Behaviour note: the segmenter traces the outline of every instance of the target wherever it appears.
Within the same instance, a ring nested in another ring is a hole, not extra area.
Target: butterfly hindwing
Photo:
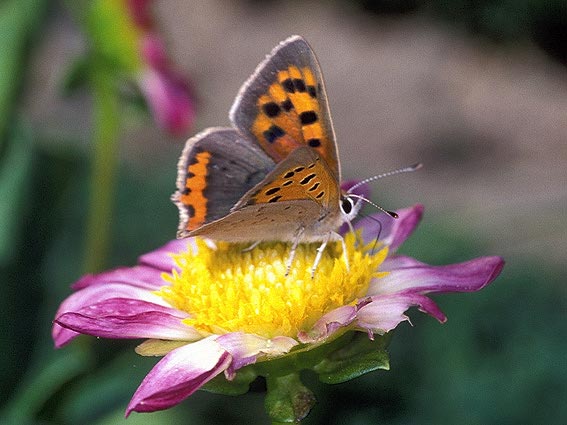
[[[259,183],[275,166],[274,162],[257,146],[243,139],[237,131],[227,128],[210,128],[188,140],[178,164],[177,189],[172,198],[180,210],[180,220],[178,237],[186,237],[190,231],[227,215],[231,209],[247,191]]]
[[[312,227],[313,217],[317,217],[320,213],[320,206],[313,201],[304,199],[296,201],[286,201],[275,203],[266,203],[246,206],[231,213],[220,219],[202,226],[188,234],[188,236],[202,236],[215,240],[221,240],[231,242],[252,242],[277,240],[282,241],[294,241],[299,229]],[[313,240],[319,240],[316,236]]]
[[[298,36],[292,36],[278,45],[257,68],[255,72],[242,87],[230,111],[231,120],[238,130],[251,140],[255,140],[276,163],[280,162],[299,146],[311,146],[327,163],[336,180],[340,181],[340,169],[334,133],[320,67],[311,48],[304,39]]]

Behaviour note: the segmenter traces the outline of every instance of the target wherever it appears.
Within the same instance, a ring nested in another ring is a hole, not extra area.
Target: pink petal
[[[324,340],[341,328],[347,326],[355,320],[356,316],[356,308],[353,306],[342,306],[322,316],[309,331],[303,331],[298,334],[299,341],[303,343],[316,343]]]
[[[174,269],[178,269],[171,255],[183,252],[195,245],[193,239],[181,239],[171,241],[159,248],[143,255],[138,258],[139,265],[132,267],[122,267],[97,274],[93,274],[85,275],[73,285],[73,289],[78,290],[94,284],[107,283],[122,283],[151,290],[156,290],[165,284],[161,276],[163,272],[169,273]]]
[[[289,337],[281,336],[270,339],[255,335],[235,332],[222,335],[216,339],[217,343],[230,353],[233,360],[230,366],[225,372],[227,379],[232,379],[237,370],[249,364],[255,363],[259,355],[266,355],[270,357],[280,356],[290,351],[298,342]]]
[[[225,370],[231,362],[231,357],[213,338],[207,338],[171,351],[149,372],[140,385],[133,396],[126,411],[126,417],[133,411],[142,412],[148,412],[166,409],[179,403],[193,393],[207,382]]]
[[[92,285],[108,284],[112,283],[117,284],[122,284],[147,290],[156,290],[165,284],[161,276],[163,271],[155,268],[142,265],[131,267],[122,267],[96,274],[91,274],[83,276],[71,286],[75,290],[80,290]]]
[[[161,247],[155,250],[145,254],[139,257],[138,262],[141,265],[145,265],[168,273],[177,268],[172,258],[172,254],[176,254],[187,251],[190,247],[195,248],[194,239],[176,239],[167,243]]]
[[[140,27],[146,29],[150,29],[153,23],[151,15],[149,11],[149,7],[152,0],[127,0],[127,5],[131,16],[135,24]]]
[[[72,286],[76,292],[67,298],[61,305],[55,317],[57,318],[65,313],[76,312],[82,308],[112,298],[121,298],[145,301],[163,306],[169,306],[163,299],[152,292],[158,289],[167,283],[162,279],[162,274],[177,269],[171,255],[184,251],[194,244],[193,239],[187,240],[174,240],[155,250],[140,257],[138,266],[130,267],[123,267],[93,275],[85,275]],[[55,322],[52,333],[57,348],[64,345],[77,336],[77,332],[62,327]]]
[[[355,225],[355,229],[362,228],[362,236],[364,241],[368,243],[378,238],[381,242],[390,247],[390,251],[393,252],[410,236],[421,220],[423,213],[423,206],[418,204],[412,207],[396,211],[399,217],[394,219],[384,214],[375,214],[371,216],[360,219]]]
[[[140,88],[157,123],[163,128],[175,136],[180,136],[187,132],[193,123],[195,116],[195,106],[190,91],[189,86],[181,77],[170,70],[156,69],[149,67],[144,70],[140,78]]]
[[[499,275],[504,265],[503,258],[495,256],[491,257],[482,257],[461,263],[442,266],[430,266],[406,257],[400,257],[385,261],[383,270],[389,270],[389,275],[373,281],[368,291],[368,295],[391,294],[406,292],[425,294],[431,292],[473,292],[481,289],[494,280]]]
[[[152,69],[164,71],[170,66],[166,51],[166,47],[159,35],[151,32],[147,32],[142,35],[140,48],[142,57],[144,60]]]
[[[106,282],[99,282],[103,284],[93,284],[74,293],[64,300],[55,315],[56,319],[62,315],[69,312],[75,312],[85,307],[113,298],[124,298],[134,300],[139,300],[168,307],[168,305],[162,298],[147,290],[127,284]],[[52,334],[56,347],[61,347],[78,335],[78,332],[63,328],[56,322],[53,327]]]
[[[174,340],[194,340],[201,339],[202,335],[181,321],[189,315],[175,309],[140,300],[120,298],[112,298],[97,303],[91,304],[80,309],[60,315],[56,319],[57,324],[73,331],[98,337],[113,338],[144,338]]]
[[[441,322],[445,322],[446,318],[432,300],[423,295],[412,293],[406,293],[404,294],[396,294],[383,296],[373,297],[371,302],[360,308],[357,314],[356,324],[360,327],[367,330],[371,335],[374,333],[383,334],[393,329],[403,321],[409,321],[409,318],[403,313],[412,306],[418,306],[421,311],[430,314],[435,317]]]

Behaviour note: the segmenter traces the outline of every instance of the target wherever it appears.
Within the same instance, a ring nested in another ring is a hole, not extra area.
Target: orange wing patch
[[[296,66],[290,66],[289,68],[279,71],[274,82],[269,87],[267,93],[259,97],[257,103],[258,115],[252,126],[252,131],[262,148],[277,162],[283,160],[291,151],[300,146],[309,146],[313,148],[330,164],[335,164],[336,160],[333,155],[334,151],[334,142],[329,134],[326,134],[322,121],[322,109],[318,99],[320,88],[319,84],[310,68],[306,67],[300,69]]]
[[[179,197],[179,201],[184,204],[187,208],[189,219],[186,228],[188,230],[192,230],[197,228],[204,224],[207,213],[207,200],[203,193],[207,186],[206,179],[208,171],[208,166],[211,156],[210,152],[203,151],[196,154],[192,163],[187,168],[186,180],[184,189]]]
[[[311,162],[305,165],[299,165],[282,171],[269,182],[254,193],[245,205],[251,205],[263,203],[271,203],[296,200],[305,200],[310,199],[318,203],[327,208],[334,202],[338,202],[338,194],[333,178],[329,173],[318,156]]]

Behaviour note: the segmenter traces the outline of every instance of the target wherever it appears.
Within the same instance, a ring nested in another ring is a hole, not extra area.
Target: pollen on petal
[[[243,332],[270,338],[277,336],[297,337],[298,333],[308,329],[323,315],[341,306],[354,303],[359,298],[365,296],[371,279],[378,273],[378,268],[387,255],[387,247],[378,250],[374,247],[361,245],[353,234],[348,234],[345,239],[349,266],[348,271],[343,256],[341,243],[329,244],[312,278],[311,269],[315,259],[317,244],[299,244],[290,272],[286,277],[286,267],[291,245],[283,243],[263,243],[249,251],[245,251],[246,246],[239,244],[217,243],[216,248],[211,248],[203,240],[197,240],[196,247],[174,257],[179,270],[162,276],[167,283],[157,293],[176,308],[187,312],[191,316],[183,321],[205,334],[210,333],[220,334],[232,332]]]

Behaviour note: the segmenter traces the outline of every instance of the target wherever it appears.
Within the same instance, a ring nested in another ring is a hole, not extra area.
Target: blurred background
[[[325,387],[308,374],[303,378],[319,399],[306,424],[567,424],[567,287],[565,282],[567,242],[567,4],[562,0],[485,0],[481,1],[367,0],[348,1],[94,0],[90,1],[6,0],[0,3],[0,237],[1,314],[0,417],[4,423],[29,424],[121,423],[130,396],[157,359],[136,356],[133,342],[80,338],[62,350],[54,350],[49,331],[58,305],[71,291],[69,286],[84,273],[135,263],[137,257],[175,237],[178,211],[168,199],[175,188],[176,163],[186,138],[207,126],[228,125],[228,110],[239,88],[260,61],[280,41],[293,34],[303,35],[316,51],[324,73],[345,179],[365,177],[420,161],[426,166],[417,173],[374,183],[372,199],[389,210],[423,202],[426,208],[424,221],[402,251],[428,263],[443,264],[483,255],[503,255],[507,262],[500,279],[479,293],[436,297],[449,319],[445,325],[411,310],[412,325],[402,323],[390,344],[391,370],[371,373],[349,383]],[[267,422],[260,383],[255,391],[238,398],[199,392],[171,410],[149,414],[132,414],[128,423],[246,424]]]

